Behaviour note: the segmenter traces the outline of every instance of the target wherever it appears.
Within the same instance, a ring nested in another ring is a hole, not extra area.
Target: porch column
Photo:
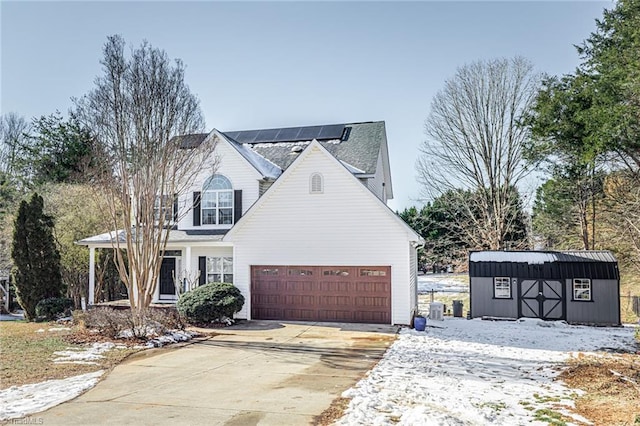
[[[89,272],[89,294],[88,301],[87,305],[93,305],[95,300],[95,247],[90,247]]]
[[[191,290],[191,288],[187,288],[186,287],[191,285],[190,281],[191,277],[191,246],[186,246],[185,249],[185,256],[182,262],[185,273],[184,272],[184,277],[186,277],[185,284],[185,292]]]

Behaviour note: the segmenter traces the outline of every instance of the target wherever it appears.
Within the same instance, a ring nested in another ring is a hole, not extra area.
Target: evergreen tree
[[[53,219],[43,212],[43,198],[36,193],[31,198],[29,202],[21,201],[15,222],[11,255],[14,263],[13,276],[18,302],[24,308],[26,320],[35,320],[35,308],[38,302],[48,297],[61,297],[63,290],[63,286],[60,268],[60,255],[56,247],[53,235]]]

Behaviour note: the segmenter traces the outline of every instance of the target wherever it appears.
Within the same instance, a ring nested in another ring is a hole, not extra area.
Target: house
[[[604,325],[620,325],[620,279],[617,261],[610,251],[479,251],[470,253],[469,262],[471,317],[540,318],[546,320],[565,320],[570,323]]]
[[[208,133],[182,136],[182,143],[185,148],[196,146],[208,138],[218,138],[215,152],[219,165],[214,175],[204,171],[198,175],[190,192],[177,196],[177,206],[188,206],[191,212],[179,220],[170,234],[162,262],[159,283],[154,302],[174,303],[177,297],[173,276],[199,276],[198,283],[222,281],[235,283],[245,297],[245,306],[236,317],[247,319],[359,322],[394,324],[409,324],[417,306],[417,248],[423,240],[385,204],[393,196],[385,125],[384,121],[275,129]],[[91,255],[90,300],[93,300],[95,248],[110,247],[114,232],[87,238],[78,243],[89,246]]]

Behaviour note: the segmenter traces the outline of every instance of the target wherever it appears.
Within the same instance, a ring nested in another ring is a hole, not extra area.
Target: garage
[[[391,324],[391,266],[311,266],[253,265],[251,269],[251,318],[256,319],[372,323]]]

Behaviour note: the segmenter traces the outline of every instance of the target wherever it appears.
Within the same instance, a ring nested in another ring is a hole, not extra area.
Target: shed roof
[[[613,263],[618,262],[610,251],[479,251],[470,253],[469,262],[498,262],[517,263],[538,264],[562,262],[562,263],[577,262],[597,262]]]

